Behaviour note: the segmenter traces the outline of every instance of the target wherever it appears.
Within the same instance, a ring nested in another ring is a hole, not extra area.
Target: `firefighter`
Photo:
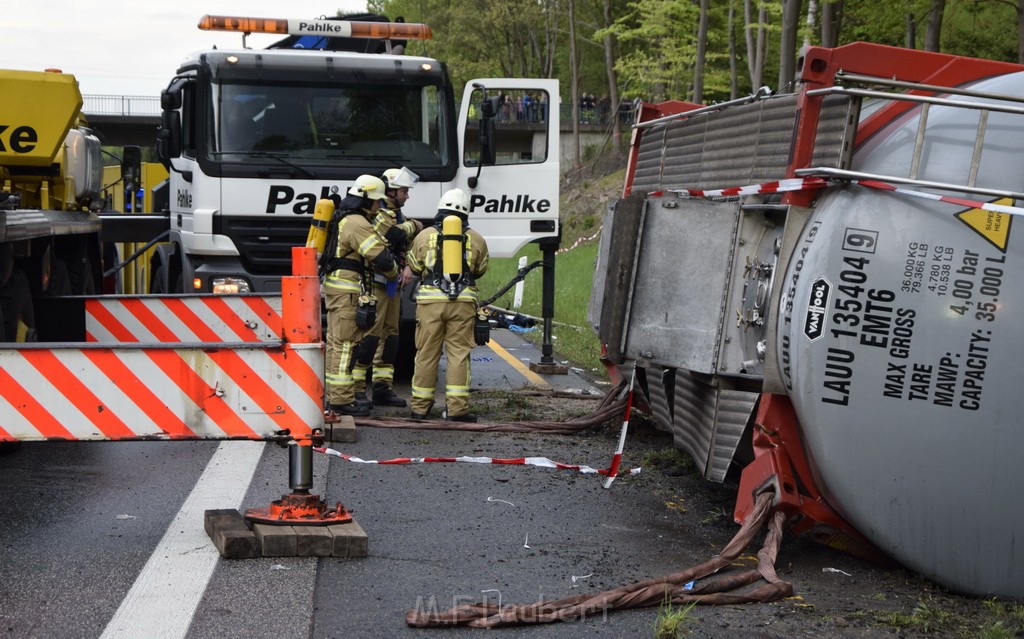
[[[417,235],[407,256],[408,266],[422,279],[416,295],[416,353],[412,383],[411,419],[428,419],[433,404],[442,347],[447,357],[444,418],[451,421],[476,422],[476,416],[469,412],[470,353],[473,346],[478,297],[475,281],[485,273],[488,265],[488,249],[483,236],[468,227],[469,197],[461,188],[447,191],[440,199],[434,225]]]
[[[394,364],[398,351],[401,287],[413,280],[413,275],[405,264],[405,253],[414,236],[423,228],[419,221],[404,218],[402,208],[409,198],[409,191],[420,178],[405,167],[385,170],[381,178],[385,184],[387,197],[373,219],[373,226],[378,235],[385,239],[388,249],[398,262],[400,276],[398,280],[387,281],[381,273],[374,276],[374,294],[377,299],[377,321],[359,343],[355,351],[355,361],[352,372],[357,400],[365,397],[367,369],[372,365],[372,405],[406,408],[407,402],[393,391]]]
[[[376,300],[372,294],[374,274],[379,273],[391,281],[398,278],[397,263],[383,240],[373,229],[371,221],[386,197],[384,182],[374,175],[360,175],[336,209],[337,226],[334,250],[328,249],[326,274],[323,285],[328,315],[326,369],[326,380],[330,410],[342,415],[365,416],[370,414],[370,404],[356,402],[354,381],[350,373],[354,349],[367,330],[375,323]]]

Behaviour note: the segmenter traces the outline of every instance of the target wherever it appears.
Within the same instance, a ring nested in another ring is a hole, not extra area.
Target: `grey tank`
[[[960,592],[1024,599],[1024,425],[1020,422],[1024,406],[1024,219],[852,184],[824,192],[803,230],[796,252],[788,265],[775,345],[781,376],[795,407],[813,468],[831,504],[865,536],[904,565]],[[928,115],[928,134],[921,152],[918,179],[956,184],[968,183],[980,112],[933,106]],[[989,118],[976,178],[976,186],[1019,193],[1024,190],[1024,130],[1010,124],[1010,116],[992,112]],[[910,167],[921,109],[882,131],[854,158],[853,170],[871,174],[905,175]],[[1017,73],[976,84],[973,89],[1024,96],[1024,77]],[[932,192],[992,201],[996,197]]]

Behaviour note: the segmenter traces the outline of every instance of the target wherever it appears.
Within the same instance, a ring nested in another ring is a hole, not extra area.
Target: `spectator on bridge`
[[[603,94],[597,102],[597,113],[598,123],[605,124],[608,122],[611,108],[611,102],[609,97],[607,94]]]

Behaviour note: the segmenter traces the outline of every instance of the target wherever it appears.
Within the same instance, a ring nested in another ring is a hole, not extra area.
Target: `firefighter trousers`
[[[385,385],[389,388],[393,387],[394,364],[397,353],[397,337],[399,333],[399,321],[401,302],[401,287],[394,297],[387,296],[385,287],[374,284],[374,294],[377,299],[377,321],[367,332],[360,342],[352,366],[352,376],[354,380],[356,393],[363,393],[367,385],[367,370],[373,365],[372,380],[373,385]],[[388,338],[393,338],[389,344]]]
[[[434,402],[435,387],[438,379],[438,370],[442,349],[447,358],[445,395],[448,417],[466,414],[469,409],[470,363],[470,352],[475,344],[473,330],[476,314],[475,303],[463,301],[446,301],[444,302],[418,303],[416,313],[416,353],[412,386],[411,412],[419,414],[427,414]]]
[[[324,288],[327,311],[327,322],[325,376],[329,405],[343,405],[355,402],[355,388],[351,371],[354,350],[365,332],[356,326],[356,311],[358,303],[358,293],[348,292],[338,292],[329,287]]]

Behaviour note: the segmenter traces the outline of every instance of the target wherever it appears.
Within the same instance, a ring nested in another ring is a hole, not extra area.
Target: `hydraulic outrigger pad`
[[[289,486],[293,492],[284,495],[278,500],[272,501],[269,507],[248,509],[245,513],[245,519],[255,523],[275,525],[329,525],[353,522],[352,516],[339,501],[332,509],[327,507],[325,501],[315,494],[309,492],[312,485],[312,440],[306,440],[302,442],[292,442],[289,446]]]
[[[334,508],[328,509],[324,500],[317,495],[298,491],[283,496],[278,500],[272,501],[268,508],[255,508],[247,510],[245,514],[246,519],[255,523],[275,525],[327,525],[340,524],[352,522],[352,516],[341,503],[337,502]]]

